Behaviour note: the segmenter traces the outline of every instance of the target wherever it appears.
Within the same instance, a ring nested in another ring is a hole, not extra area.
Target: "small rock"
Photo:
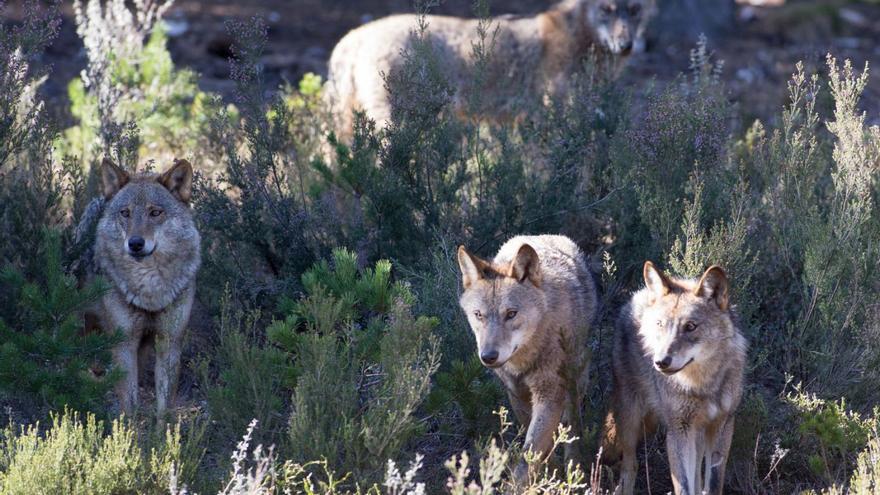
[[[749,85],[756,81],[757,77],[757,74],[755,70],[750,68],[741,68],[736,71],[736,77],[744,82]]]
[[[175,38],[181,36],[189,31],[190,24],[184,17],[174,18],[169,18],[162,19],[162,23],[166,33],[171,38]]]
[[[740,9],[739,16],[740,20],[744,22],[749,22],[754,21],[757,17],[757,10],[752,6],[745,6]]]
[[[853,37],[842,37],[835,40],[835,45],[843,48],[850,49],[856,49],[860,47],[861,43],[861,39]]]
[[[860,12],[851,8],[841,7],[838,12],[840,19],[856,27],[865,27],[869,25],[869,20]]]
[[[296,65],[298,57],[298,54],[282,53],[275,53],[273,54],[269,54],[262,57],[261,61],[264,66],[269,69],[279,69]]]
[[[743,5],[758,7],[777,7],[781,6],[785,4],[785,0],[736,0],[736,3]]]

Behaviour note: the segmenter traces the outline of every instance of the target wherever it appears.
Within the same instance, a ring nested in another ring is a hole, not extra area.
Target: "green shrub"
[[[209,356],[205,356],[200,365],[202,387],[214,425],[213,430],[218,442],[229,443],[255,418],[261,425],[254,440],[267,444],[279,441],[284,418],[281,412],[285,405],[285,379],[290,373],[287,355],[279,349],[266,344],[259,310],[246,311],[237,309],[227,293],[220,305],[221,313],[217,323],[219,327],[219,342],[217,348]],[[216,369],[216,377],[210,375]]]
[[[0,278],[0,300],[3,308],[0,312],[0,390],[17,398],[34,400],[41,406],[59,410],[66,406],[84,410],[102,411],[106,395],[122,371],[110,366],[112,346],[121,341],[121,334],[84,333],[82,313],[109,289],[100,279],[80,289],[72,276],[64,273],[61,261],[61,248],[59,234],[46,230],[40,254],[44,270],[38,280],[27,280],[20,272],[8,267]],[[93,367],[111,370],[102,376],[96,376],[92,371]]]
[[[29,1],[23,5],[24,19],[18,27],[4,21],[0,27],[0,85],[3,89],[0,99],[0,240],[0,265],[14,264],[31,277],[42,271],[38,258],[31,255],[34,247],[40,245],[42,235],[41,226],[63,230],[66,238],[68,214],[72,208],[76,214],[82,207],[73,200],[80,198],[85,185],[85,179],[78,162],[69,158],[58,161],[59,155],[53,150],[52,143],[57,133],[45,104],[40,97],[40,87],[48,73],[36,63],[48,44],[55,38],[61,21],[56,1],[42,7],[39,2]],[[0,12],[5,6],[0,2]]]
[[[267,27],[260,18],[247,22],[232,22],[226,26],[233,40],[230,74],[235,84],[234,101],[237,108],[229,109],[215,100],[210,106],[210,125],[206,137],[219,149],[212,154],[223,170],[215,177],[204,176],[195,182],[194,201],[200,205],[197,218],[205,249],[202,272],[203,286],[219,288],[230,286],[233,296],[273,306],[278,295],[295,289],[297,278],[315,261],[323,243],[315,230],[306,196],[309,158],[307,151],[298,148],[296,119],[313,117],[299,105],[290,105],[282,92],[267,99],[261,71],[261,56],[267,42]],[[219,300],[217,289],[213,289],[211,300]]]
[[[167,38],[160,20],[171,4],[168,0],[136,4],[130,8],[124,1],[114,0],[105,4],[92,0],[77,0],[74,4],[78,33],[83,40],[88,58],[87,68],[82,78],[73,79],[68,86],[71,113],[78,123],[66,130],[56,144],[62,153],[78,156],[87,164],[97,164],[101,157],[111,153],[116,162],[131,170],[144,158],[155,160],[169,159],[180,154],[190,154],[203,137],[207,128],[206,106],[209,97],[198,89],[196,75],[193,71],[175,68],[166,46]],[[134,123],[140,131],[136,138],[125,130]]]
[[[17,430],[11,426],[3,432],[0,447],[0,494],[58,493],[89,495],[131,493],[152,494],[165,493],[174,473],[191,472],[197,459],[185,457],[179,425],[166,431],[165,440],[149,450],[140,447],[136,428],[125,419],[115,419],[107,432],[103,423],[90,414],[83,418],[79,414],[65,410],[64,414],[54,414],[50,428],[42,432],[38,424]]]
[[[805,392],[799,384],[794,391],[787,394],[787,401],[794,406],[799,417],[798,431],[803,452],[813,452],[807,455],[807,464],[814,475],[823,477],[828,481],[832,482],[838,479],[841,473],[833,470],[848,472],[851,465],[855,465],[857,453],[867,446],[878,428],[877,418],[863,417],[859,413],[848,410],[844,398],[837,401],[827,401]]]
[[[333,469],[340,472],[352,472],[364,479],[374,478],[387,459],[395,457],[419,427],[414,414],[427,395],[433,374],[439,363],[438,343],[432,332],[438,323],[435,319],[413,316],[411,310],[412,297],[406,288],[390,281],[390,263],[381,260],[374,268],[358,270],[356,256],[343,250],[335,250],[333,267],[323,262],[317,264],[302,277],[308,293],[303,299],[285,305],[290,314],[286,320],[273,323],[269,330],[270,338],[291,354],[295,365],[295,381],[289,425],[289,445],[295,461],[303,463],[317,459],[326,459]]]

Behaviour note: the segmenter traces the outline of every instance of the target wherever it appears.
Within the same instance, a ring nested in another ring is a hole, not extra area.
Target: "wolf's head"
[[[628,55],[631,51],[640,52],[644,50],[644,34],[648,24],[655,11],[655,0],[586,0],[586,16],[588,24],[604,48],[615,55]]]
[[[644,266],[645,291],[639,332],[645,353],[652,361],[656,370],[667,375],[674,375],[690,366],[699,367],[714,359],[725,359],[715,354],[727,347],[720,343],[731,340],[738,334],[731,318],[728,296],[728,279],[722,267],[714,266],[705,271],[700,279],[676,279],[664,274],[649,261]]]
[[[544,296],[541,288],[542,278],[538,254],[530,245],[524,243],[511,263],[505,266],[496,265],[472,255],[463,246],[458,249],[458,260],[462,275],[464,291],[460,299],[460,304],[466,315],[476,338],[479,356],[484,365],[494,368],[504,365],[516,352],[520,346],[529,341],[538,329],[544,310]]]
[[[152,174],[130,175],[106,158],[102,165],[102,181],[107,204],[99,235],[111,237],[117,248],[135,261],[142,261],[158,252],[176,249],[181,235],[192,226],[188,206],[191,197],[192,167],[186,160],[178,160],[165,172],[160,175]]]

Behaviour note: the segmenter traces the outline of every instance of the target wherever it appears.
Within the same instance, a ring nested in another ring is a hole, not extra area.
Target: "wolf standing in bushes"
[[[719,494],[723,491],[725,469],[734,427],[734,415],[742,394],[747,344],[739,330],[728,299],[728,281],[725,272],[717,266],[710,267],[699,279],[679,279],[670,277],[660,271],[649,261],[644,267],[645,288],[635,293],[622,312],[617,328],[612,358],[614,385],[611,410],[606,420],[605,440],[608,459],[622,456],[620,494],[633,494],[636,472],[636,452],[640,440],[660,424],[666,428],[666,444],[676,495]]]
[[[554,442],[554,434],[561,420],[571,425],[576,436],[581,434],[581,405],[588,381],[588,361],[587,336],[597,309],[596,289],[584,255],[574,242],[565,236],[516,236],[503,245],[492,261],[481,260],[460,246],[458,256],[464,290],[459,302],[476,337],[478,354],[484,365],[492,369],[505,385],[513,410],[521,424],[528,426],[523,450],[536,452],[542,460],[549,454]],[[516,470],[516,479],[523,480],[527,472],[525,463],[521,461]],[[576,453],[567,444],[566,456],[570,458]]]
[[[645,29],[655,10],[655,0],[563,0],[547,11],[532,17],[501,16],[493,18],[488,36],[494,39],[493,64],[489,69],[481,95],[486,100],[480,109],[481,116],[499,119],[517,117],[518,99],[539,97],[548,92],[556,93],[563,89],[569,76],[580,67],[582,60],[595,48],[610,55],[618,67],[632,51],[643,49]],[[337,132],[343,136],[352,136],[355,110],[362,110],[381,127],[391,119],[393,104],[386,88],[385,76],[393,77],[405,62],[404,51],[413,46],[413,30],[417,25],[416,15],[395,15],[372,22],[349,32],[334,48],[329,63],[329,75],[325,94],[337,119]],[[465,112],[468,86],[473,80],[473,47],[479,43],[478,20],[441,16],[426,16],[428,38],[438,62],[438,70],[451,86],[454,110],[458,115]]]
[[[99,275],[107,279],[112,288],[98,303],[94,315],[104,331],[121,329],[126,339],[113,350],[114,361],[126,374],[116,387],[121,409],[129,413],[138,405],[138,374],[144,365],[151,345],[155,348],[155,373],[156,405],[159,416],[170,405],[176,391],[183,340],[195,294],[195,281],[200,262],[200,238],[194,223],[189,206],[193,173],[190,163],[178,160],[163,174],[145,173],[131,176],[106,158],[102,165],[104,199],[98,199],[88,210],[94,214],[104,206],[96,231],[91,276]],[[78,229],[78,238],[88,227],[88,213]]]

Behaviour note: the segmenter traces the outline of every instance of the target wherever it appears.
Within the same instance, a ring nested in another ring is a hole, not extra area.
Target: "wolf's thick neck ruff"
[[[194,280],[199,266],[198,262],[192,263],[192,255],[187,256],[182,253],[173,253],[169,256],[162,253],[156,253],[140,261],[132,257],[118,259],[105,259],[98,262],[100,273],[109,277],[115,290],[124,298],[127,303],[139,309],[152,313],[159,312],[171,305]],[[194,255],[198,258],[198,246],[195,246]]]

